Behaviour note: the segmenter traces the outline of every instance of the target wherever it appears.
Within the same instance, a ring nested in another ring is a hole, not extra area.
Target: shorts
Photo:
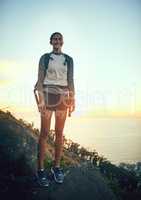
[[[50,90],[50,87],[46,86],[44,86],[44,96],[46,108],[53,111],[58,110],[67,110],[67,108],[68,108],[70,104],[69,95],[69,91],[67,87],[68,86],[57,86],[57,90],[56,88],[54,85],[54,87],[52,86]],[[59,88],[60,91],[58,91]]]

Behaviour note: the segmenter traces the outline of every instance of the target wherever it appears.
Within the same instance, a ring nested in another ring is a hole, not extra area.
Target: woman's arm
[[[35,89],[39,91],[37,92],[43,92],[43,82],[45,74],[45,55],[44,55],[42,56],[41,57],[39,62],[38,73],[38,79],[35,86]]]
[[[43,82],[45,74],[45,68],[44,64],[45,66],[44,58],[45,60],[45,55],[43,55],[40,59],[39,63],[38,72],[38,79],[35,85],[34,89],[38,91],[39,105],[38,103],[39,110],[40,112],[43,108],[44,109],[45,104],[43,90]]]
[[[68,80],[68,86],[70,94],[70,98],[71,96],[73,98],[75,95],[74,80],[74,72],[73,67],[74,69],[73,65],[74,67],[73,60],[70,56],[69,58],[69,63],[68,61],[69,66],[68,67],[68,73],[67,74],[68,78],[67,76]]]
[[[68,61],[69,66],[68,67],[68,73],[67,74],[68,78],[67,76],[68,80],[68,85],[69,91],[70,105],[71,105],[69,109],[70,111],[70,113],[74,111],[75,109],[75,94],[74,79],[74,75],[73,71],[74,73],[73,67],[74,63],[73,65],[73,60],[70,56],[69,59],[69,63]]]

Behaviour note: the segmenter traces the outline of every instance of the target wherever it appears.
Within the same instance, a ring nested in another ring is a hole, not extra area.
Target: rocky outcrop
[[[16,200],[20,199],[21,200],[33,200],[31,199],[38,200],[80,200],[78,199],[84,200],[88,199],[89,200],[116,200],[115,196],[103,178],[97,170],[93,168],[87,168],[83,166],[79,167],[76,167],[70,168],[65,172],[66,174],[64,181],[64,183],[60,185],[60,184],[55,183],[50,176],[50,178],[51,182],[48,188],[43,188],[39,187],[34,177],[20,177],[10,182],[7,188],[2,187],[6,190],[4,191],[3,189],[1,197],[3,194],[4,199],[9,199],[9,196]]]
[[[77,199],[86,200],[114,200],[116,199],[114,195],[100,173],[92,166],[85,165],[77,167],[70,167],[65,170],[65,179],[63,184],[59,185],[54,182],[50,175],[50,186],[47,188],[43,188],[39,187],[35,175],[36,171],[37,157],[37,137],[34,136],[30,129],[19,123],[16,119],[1,112],[0,113],[0,191],[0,195],[1,199],[9,199],[32,200],[79,200]]]

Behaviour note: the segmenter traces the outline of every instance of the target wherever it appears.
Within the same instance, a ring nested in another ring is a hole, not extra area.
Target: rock
[[[33,200],[79,200],[77,199],[86,200],[114,200],[116,199],[114,195],[98,170],[91,166],[85,165],[77,167],[69,167],[65,172],[66,176],[63,184],[59,185],[52,180],[48,188],[41,188],[37,183],[35,175],[37,166],[37,140],[32,133],[28,128],[21,124],[15,119],[7,116],[0,112],[0,191],[0,195],[1,199],[8,199]]]
[[[87,168],[82,166],[83,167],[77,167],[70,169],[69,173],[66,175],[65,180],[63,184],[55,187],[50,187],[49,194],[49,199],[54,200],[59,200],[57,199],[66,200],[75,200],[79,199],[84,200],[88,199],[89,200],[115,200],[116,198],[112,192],[109,188],[104,180],[100,174],[96,169],[89,167],[91,168]]]
[[[6,192],[5,199],[9,199],[9,194],[13,199],[18,200],[18,199],[23,200],[60,200],[58,199],[65,200],[77,200],[79,199],[84,200],[88,199],[89,200],[116,200],[115,196],[105,181],[102,177],[98,170],[92,168],[87,169],[83,167],[77,167],[75,168],[70,168],[66,173],[65,179],[63,184],[59,184],[55,183],[56,182],[52,180],[49,187],[47,188],[42,188],[36,185],[36,182],[31,182],[31,186],[29,183],[29,179],[26,180],[22,178],[22,180],[16,180],[9,189],[8,194]]]

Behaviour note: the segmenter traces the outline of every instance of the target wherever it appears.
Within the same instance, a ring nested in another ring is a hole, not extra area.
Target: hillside
[[[59,199],[64,200],[78,199],[111,200],[122,199],[122,195],[126,198],[126,193],[134,190],[133,185],[136,189],[137,182],[135,177],[131,174],[127,173],[128,172],[113,165],[103,157],[98,155],[97,151],[90,152],[73,141],[64,138],[64,151],[61,163],[65,171],[65,180],[62,185],[58,185],[52,180],[49,189],[40,188],[37,183],[36,179],[37,159],[37,144],[39,133],[39,129],[34,128],[33,124],[25,122],[21,119],[17,119],[9,112],[0,111],[0,192],[4,199],[14,198],[15,199],[24,199],[45,200],[43,199],[55,200]],[[47,145],[48,147],[46,161],[46,170],[49,171],[53,159],[54,147],[54,131],[52,130],[49,135]],[[127,192],[123,194],[120,185],[120,180],[122,185]],[[126,179],[126,184],[122,180]],[[138,193],[137,198],[138,200]]]

